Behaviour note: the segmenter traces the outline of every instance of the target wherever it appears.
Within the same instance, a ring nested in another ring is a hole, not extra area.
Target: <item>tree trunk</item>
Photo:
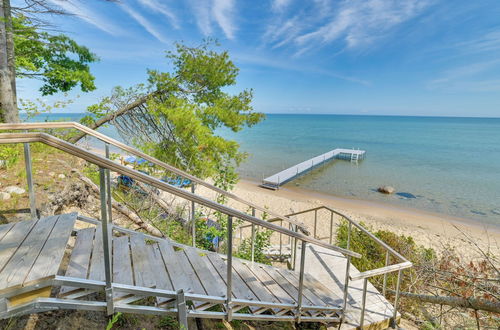
[[[160,91],[155,91],[142,97],[131,103],[114,112],[110,113],[96,121],[91,125],[88,127],[95,130],[110,121],[143,104],[150,98],[160,93]],[[82,132],[69,139],[69,142],[74,143],[78,142],[81,139],[87,134]]]
[[[9,67],[9,59],[13,65],[14,56],[13,51],[13,43],[9,46],[8,39],[12,40],[12,31],[11,27],[12,23],[10,15],[10,0],[2,0],[0,8],[0,122],[19,122],[19,115],[16,104],[15,97],[15,93],[13,89],[15,85],[12,81],[12,67]]]

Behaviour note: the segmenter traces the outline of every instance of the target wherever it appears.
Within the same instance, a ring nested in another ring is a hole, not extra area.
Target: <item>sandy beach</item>
[[[384,229],[400,234],[410,236],[419,244],[436,249],[439,253],[445,249],[453,248],[466,259],[478,258],[480,253],[471,241],[475,242],[482,250],[498,256],[500,252],[500,229],[491,225],[482,225],[468,220],[435,213],[399,207],[388,204],[344,198],[296,188],[282,188],[276,191],[269,190],[258,187],[258,183],[247,180],[241,180],[234,189],[234,193],[243,198],[282,214],[287,214],[323,205],[333,208],[342,212],[358,222],[363,222],[375,229]],[[467,239],[464,235],[468,235],[472,240]],[[325,232],[330,228],[323,228]]]

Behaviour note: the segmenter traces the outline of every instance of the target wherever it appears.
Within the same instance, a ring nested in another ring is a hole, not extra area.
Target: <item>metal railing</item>
[[[115,309],[113,305],[113,288],[117,285],[112,283],[111,238],[113,227],[110,205],[111,198],[110,179],[109,171],[113,171],[154,187],[224,214],[228,217],[227,256],[227,295],[225,301],[227,319],[232,320],[232,265],[233,253],[232,249],[233,243],[233,218],[249,222],[253,225],[263,227],[290,237],[301,242],[304,252],[307,244],[317,245],[341,253],[349,258],[353,257],[360,258],[360,254],[322,241],[299,232],[285,228],[255,217],[255,211],[250,215],[227,206],[223,205],[162,181],[149,175],[123,165],[45,133],[35,132],[37,133],[0,133],[0,144],[17,144],[22,143],[28,147],[26,154],[26,164],[31,164],[31,156],[29,152],[29,144],[37,142],[42,143],[82,159],[99,167],[101,214],[101,220],[103,240],[105,273],[106,283],[105,290],[108,315],[112,313]],[[305,252],[301,257],[301,267],[299,277],[299,289],[295,315],[297,321],[301,321],[302,313],[309,306],[302,306],[302,298],[304,287],[304,272]],[[34,197],[33,181],[29,186],[30,192],[30,197]],[[31,166],[26,166],[27,170],[31,171]],[[34,200],[29,205],[36,206]],[[33,177],[30,171],[27,177]],[[105,155],[109,156],[108,148]]]
[[[347,221],[348,225],[347,238],[347,249],[351,248],[352,227],[356,228],[373,240],[386,251],[385,256],[385,266],[375,269],[357,273],[358,274],[350,274],[350,256],[346,255],[347,261],[346,272],[344,284],[344,313],[346,308],[348,291],[349,281],[359,280],[364,279],[360,321],[360,326],[362,329],[364,322],[368,279],[375,276],[379,276],[383,275],[382,294],[386,296],[388,274],[397,271],[398,275],[396,285],[394,306],[392,322],[396,321],[402,272],[405,269],[412,267],[412,263],[391,247],[348,216],[327,206],[320,206],[318,207],[292,213],[285,216],[288,217],[295,217],[309,213],[314,213],[314,217],[312,229],[313,237],[320,240],[327,239],[329,244],[333,244],[334,226],[334,215],[339,216]],[[325,210],[330,214],[329,233],[327,237],[318,238],[318,211]],[[291,260],[292,268],[295,268],[295,261],[297,252],[297,245],[293,238],[289,242],[291,249]],[[389,266],[390,259],[391,255],[400,262]],[[279,245],[279,251],[283,251],[283,241],[280,234]],[[278,217],[267,221],[272,223],[277,222],[283,222]],[[240,230],[250,227],[248,225],[240,226]]]
[[[258,210],[266,213],[273,217],[281,219],[297,226],[297,229],[308,235],[309,233],[307,227],[303,224],[287,218],[277,213],[249,201],[245,200],[234,194],[213,185],[186,172],[168,164],[123,143],[117,140],[107,136],[88,127],[76,122],[39,122],[35,123],[0,123],[0,131],[13,130],[23,130],[25,131],[37,129],[75,129],[95,138],[105,143],[109,159],[109,145],[112,145],[128,153],[146,160],[168,171],[176,174],[192,181],[192,182],[205,187],[234,201],[241,203],[254,210]],[[193,193],[195,192],[194,183],[191,188]],[[194,204],[192,209],[194,210]]]

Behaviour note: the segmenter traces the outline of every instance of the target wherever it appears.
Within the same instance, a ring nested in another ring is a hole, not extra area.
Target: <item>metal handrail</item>
[[[40,142],[85,160],[102,168],[111,170],[118,173],[126,175],[134,179],[152,186],[164,191],[194,202],[225,214],[286,235],[305,242],[324,247],[331,250],[339,252],[347,256],[360,258],[361,254],[329,244],[311,237],[304,234],[281,227],[221,204],[215,202],[162,181],[149,175],[119,164],[113,161],[98,155],[55,137],[46,133],[35,132],[37,133],[0,133],[0,144],[27,143]]]
[[[36,123],[0,123],[0,131],[7,130],[20,130],[43,129],[75,129],[85,133],[98,139],[136,156],[144,159],[171,172],[188,179],[198,184],[225,196],[235,201],[239,202],[262,212],[265,212],[273,217],[277,218],[297,226],[304,234],[310,234],[307,228],[303,223],[289,219],[284,216],[241,198],[234,194],[213,185],[190,174],[157,159],[123,143],[107,136],[77,122],[40,122]]]
[[[347,302],[347,291],[349,281],[364,279],[363,288],[363,295],[360,320],[360,328],[363,328],[368,279],[375,276],[383,275],[383,290],[382,295],[386,295],[387,278],[388,274],[397,271],[398,275],[396,286],[396,290],[394,308],[392,322],[396,320],[402,271],[413,266],[411,262],[391,247],[348,216],[338,211],[327,206],[317,207],[285,215],[288,217],[295,216],[311,212],[315,212],[315,221],[313,230],[315,239],[316,237],[317,215],[318,210],[326,210],[331,212],[330,234],[329,241],[332,242],[333,228],[333,214],[337,214],[348,221],[348,232],[347,249],[350,249],[350,244],[352,225],[367,235],[386,250],[385,266],[375,269],[351,275],[349,270],[350,266],[350,256],[347,256],[347,262],[346,275],[344,285],[344,309]],[[389,255],[392,255],[400,261],[398,264],[389,265],[390,260]],[[281,221],[277,218],[268,220],[270,222]]]

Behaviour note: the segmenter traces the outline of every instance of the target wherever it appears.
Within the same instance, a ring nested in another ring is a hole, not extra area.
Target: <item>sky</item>
[[[122,0],[115,2],[96,0],[48,0],[73,15],[49,17],[59,30],[90,49],[100,57],[100,62],[90,65],[96,80],[97,91],[89,93],[73,90],[68,97],[75,100],[68,110],[72,112],[83,112],[88,105],[95,103],[117,85],[126,87],[147,81],[146,69],[171,70],[164,51],[172,50],[175,42],[181,41],[189,45],[199,45],[205,37],[213,37],[219,41],[221,50],[227,50],[240,70],[237,85],[229,88],[227,92],[236,92],[249,88],[254,89],[254,109],[266,113],[297,113],[386,115],[500,117],[500,0],[192,0]],[[18,94],[21,98],[32,99],[39,97],[39,81],[19,80]],[[62,96],[44,98],[50,103]]]

